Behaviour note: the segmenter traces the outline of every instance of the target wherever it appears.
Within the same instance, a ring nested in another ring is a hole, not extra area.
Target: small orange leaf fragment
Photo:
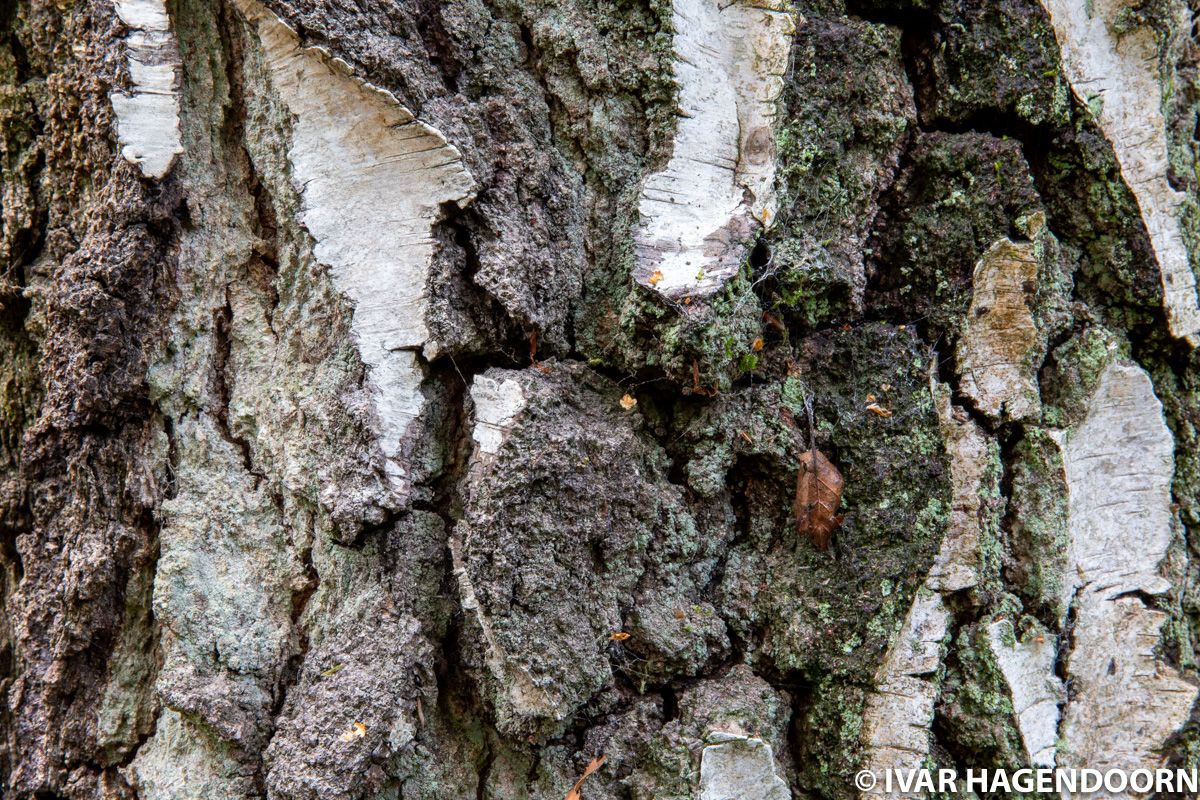
[[[762,350],[764,346],[764,339],[760,336],[755,339],[752,344],[752,349],[757,352]]]
[[[637,405],[637,400],[629,394],[625,394],[619,401],[622,408],[629,411]]]
[[[663,280],[663,274],[661,270],[657,270],[649,277],[648,282],[652,287],[656,285]]]
[[[582,800],[582,795],[581,791],[583,783],[606,762],[606,756],[601,755],[591,761],[585,769],[581,776],[566,796],[564,800]]]
[[[619,631],[610,634],[609,639],[610,641],[621,642],[629,639],[632,635],[627,632]]]
[[[880,417],[887,418],[894,416],[892,411],[873,402],[867,405],[865,409]]]
[[[355,721],[349,729],[339,736],[343,742],[351,742],[364,737],[366,733],[366,726],[361,722]]]
[[[868,403],[873,403],[877,400],[876,396],[872,393],[871,393],[867,395],[866,399]]]
[[[682,620],[686,618],[686,612],[681,609],[676,609],[674,612],[674,617],[678,620]]]

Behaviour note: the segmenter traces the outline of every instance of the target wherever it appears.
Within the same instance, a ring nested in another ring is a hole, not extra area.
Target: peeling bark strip
[[[957,357],[962,392],[973,400],[978,409],[993,419],[1026,419],[1041,413],[1036,379],[1038,336],[1030,305],[1037,283],[1038,263],[1032,242],[1016,243],[1006,238],[994,243],[976,264],[973,277],[973,295]]]
[[[1172,334],[1196,344],[1196,334],[1200,332],[1200,312],[1196,284],[1182,230],[1180,216],[1186,194],[1171,187],[1168,178],[1168,144],[1155,33],[1149,26],[1122,32],[1114,31],[1119,15],[1130,7],[1120,0],[1041,0],[1050,17],[1061,51],[1063,65],[1076,97],[1092,108],[1099,104],[1098,122],[1112,145],[1123,176],[1137,200],[1159,264],[1164,304]]]
[[[316,241],[315,258],[330,266],[336,286],[355,303],[352,325],[361,357],[368,368],[385,470],[393,489],[404,496],[410,487],[404,442],[411,423],[421,414],[425,401],[420,389],[424,374],[418,355],[429,341],[427,280],[434,250],[432,227],[441,217],[440,205],[451,202],[464,206],[473,199],[476,185],[458,150],[435,129],[420,121],[391,94],[355,77],[347,64],[314,47],[302,47],[294,31],[255,0],[236,0],[237,7],[256,26],[276,89],[293,116],[292,143],[288,154],[303,201],[299,219]]]
[[[923,768],[930,751],[931,728],[939,686],[937,673],[942,661],[943,646],[949,632],[950,614],[939,594],[926,586],[919,590],[898,637],[893,643],[876,676],[876,690],[868,699],[863,721],[863,741],[867,749],[865,767],[880,776],[887,770]]]
[[[987,437],[963,411],[952,406],[945,387],[931,386],[952,466],[953,507],[949,525],[936,558],[907,615],[904,623],[875,676],[876,690],[868,697],[863,722],[863,742],[867,749],[864,766],[880,776],[886,770],[923,768],[930,753],[931,730],[940,683],[938,673],[942,664],[944,646],[950,633],[951,615],[942,596],[979,584],[980,528],[981,495],[989,451]]]
[[[976,586],[980,579],[980,567],[982,494],[989,455],[989,441],[979,425],[972,421],[964,410],[953,406],[944,387],[938,387],[936,397],[940,426],[951,461],[951,475],[953,497],[949,526],[927,578],[930,588],[943,593],[950,593]]]
[[[1064,713],[1061,735],[1066,747],[1059,765],[1128,770],[1159,766],[1164,741],[1187,721],[1198,689],[1155,655],[1168,614],[1148,608],[1136,593],[1158,596],[1172,587],[1158,572],[1173,537],[1171,501],[1174,442],[1148,374],[1134,363],[1116,362],[1104,371],[1082,426],[1060,438],[1068,482],[1071,543],[1066,590],[1075,600],[1074,644],[1067,661],[1067,673],[1072,685],[1072,699]]]
[[[131,92],[113,91],[110,98],[118,123],[118,137],[123,158],[139,167],[145,178],[161,179],[168,173],[178,154],[182,152],[177,85],[180,56],[163,0],[112,0],[120,20],[130,29],[125,39],[128,67],[133,86]]]
[[[1056,436],[1062,450],[1068,483],[1071,542],[1065,588],[1066,600],[1096,593],[1108,598],[1135,591],[1156,595],[1167,591],[1171,585],[1158,571],[1172,538],[1171,484],[1174,470],[1174,442],[1148,374],[1136,364],[1116,361],[1104,371],[1088,407],[1088,415],[1079,428]]]
[[[1031,764],[1037,767],[1055,767],[1059,720],[1059,706],[1066,698],[1065,687],[1055,673],[1058,642],[1056,637],[1040,632],[1021,641],[1016,640],[1011,621],[995,621],[987,629],[989,645],[1008,686],[1021,735]]]
[[[667,296],[708,295],[720,289],[741,265],[745,243],[758,225],[769,226],[776,212],[774,133],[779,98],[788,64],[795,20],[783,0],[739,0],[723,5],[716,0],[676,0],[673,8],[675,75],[679,90],[679,113],[673,154],[665,169],[646,180],[638,209],[643,223],[635,235],[636,281]]]

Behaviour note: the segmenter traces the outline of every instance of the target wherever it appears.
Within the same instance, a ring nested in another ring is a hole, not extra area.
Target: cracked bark
[[[1199,50],[1180,1],[1127,6],[1037,0],[801,1],[379,0],[353,7],[308,0],[15,0],[0,5],[0,400],[0,790],[10,798],[209,799],[562,798],[594,758],[607,758],[582,787],[584,798],[853,797],[860,767],[1197,766],[1200,757],[1196,632],[1200,622],[1200,357],[1193,348]],[[824,452],[846,479],[832,548],[817,552],[791,520],[796,471],[808,446]],[[802,419],[812,402],[815,442],[798,442],[780,412]]]

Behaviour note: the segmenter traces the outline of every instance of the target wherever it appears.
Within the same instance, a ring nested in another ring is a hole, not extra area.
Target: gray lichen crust
[[[1194,346],[1200,53],[1182,0],[1129,4],[1026,0],[390,0],[338,4],[313,0],[13,0],[0,6],[0,796],[17,800],[543,800],[672,800],[856,798],[861,768],[1200,767],[1200,355]],[[829,548],[818,548],[797,480],[815,450],[839,477]]]

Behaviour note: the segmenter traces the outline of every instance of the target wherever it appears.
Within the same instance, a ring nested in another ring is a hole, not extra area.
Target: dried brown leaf
[[[582,786],[586,780],[604,764],[606,760],[606,756],[602,755],[593,759],[588,765],[581,776],[572,788],[566,795],[565,800],[582,800]]]
[[[820,450],[810,449],[801,455],[793,511],[798,531],[809,538],[816,548],[823,550],[828,548],[833,531],[840,525],[842,518],[837,513],[845,481],[837,468]]]

